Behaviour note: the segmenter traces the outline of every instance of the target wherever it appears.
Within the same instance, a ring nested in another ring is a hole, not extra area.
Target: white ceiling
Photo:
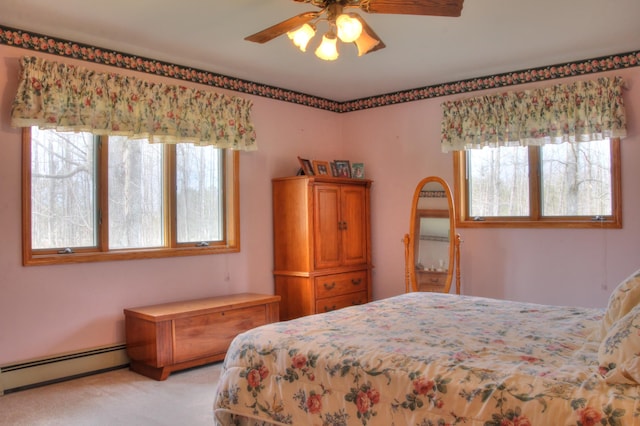
[[[315,58],[313,40],[306,54],[296,49],[285,35],[261,45],[243,40],[247,36],[302,12],[319,10],[311,5],[290,0],[116,0],[101,1],[79,0],[0,0],[0,24],[6,26],[252,81],[339,101],[343,101],[470,78],[627,52],[640,50],[640,0],[465,0],[461,18],[399,15],[361,14],[386,45],[385,49],[358,58],[354,45],[340,45],[340,58],[332,63]]]

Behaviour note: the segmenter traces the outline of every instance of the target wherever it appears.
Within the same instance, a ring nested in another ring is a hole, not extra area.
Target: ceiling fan
[[[286,33],[293,42],[301,51],[305,52],[307,45],[316,32],[318,23],[325,21],[329,24],[329,31],[324,34],[322,42],[314,53],[323,60],[335,60],[338,56],[336,45],[338,39],[347,43],[352,42],[357,46],[359,56],[382,49],[386,46],[379,37],[360,15],[345,10],[356,8],[368,13],[423,15],[454,17],[460,16],[464,0],[292,0],[301,3],[308,3],[322,10],[305,12],[290,18],[245,38],[246,40],[258,43],[265,43]]]

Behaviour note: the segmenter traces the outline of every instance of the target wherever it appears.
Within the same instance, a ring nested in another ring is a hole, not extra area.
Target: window
[[[237,178],[239,158],[237,151],[223,150],[208,146],[151,144],[143,140],[129,140],[121,136],[100,137],[87,133],[60,132],[33,127],[24,129],[23,146],[23,246],[24,264],[43,264],[206,254],[239,251],[238,182]]]
[[[459,226],[475,227],[490,226],[519,227],[598,227],[621,228],[620,171],[620,153],[619,138],[588,142],[553,144],[524,147],[505,147],[474,149],[456,152],[454,156],[454,166]]]

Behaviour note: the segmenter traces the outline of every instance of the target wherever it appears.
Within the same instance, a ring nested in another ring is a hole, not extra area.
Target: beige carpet
[[[26,425],[30,426],[51,425],[80,426],[119,425],[214,425],[212,409],[216,386],[222,366],[221,362],[181,372],[172,373],[166,381],[159,382],[132,372],[127,369],[122,369],[37,388],[0,396],[0,425]]]

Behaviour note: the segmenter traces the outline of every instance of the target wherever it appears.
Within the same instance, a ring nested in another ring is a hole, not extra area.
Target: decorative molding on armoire
[[[0,25],[0,44],[22,48],[36,52],[40,52],[162,76],[224,89],[340,113],[355,111],[482,90],[513,86],[538,81],[546,81],[640,66],[640,51],[621,53],[589,59],[514,71],[433,85],[340,102],[299,92],[267,85],[207,71],[138,56],[18,29],[11,28]]]

